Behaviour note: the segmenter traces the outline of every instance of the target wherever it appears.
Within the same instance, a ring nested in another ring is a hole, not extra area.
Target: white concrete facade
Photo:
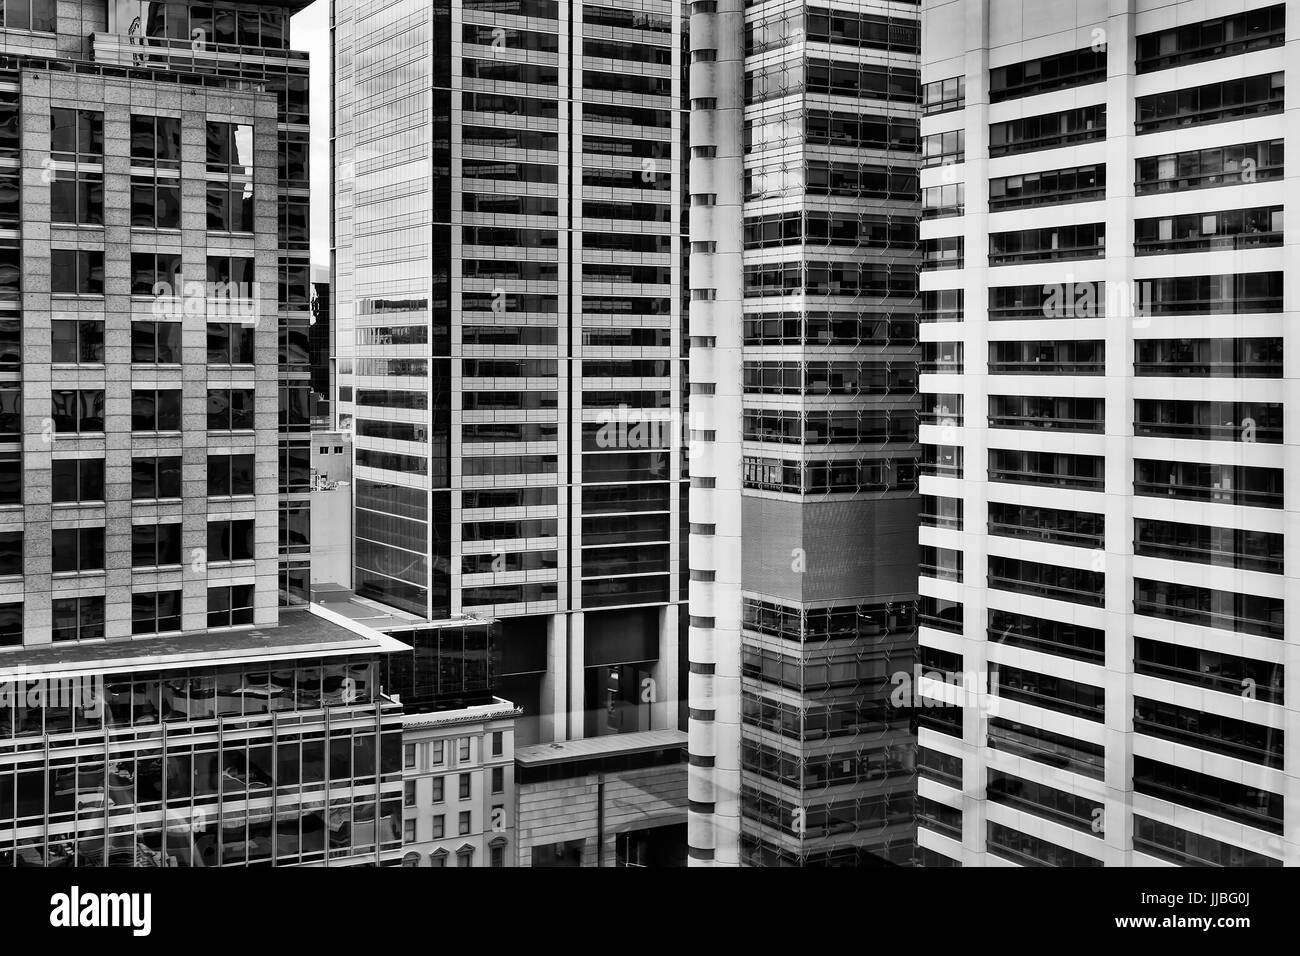
[[[1213,182],[1184,178],[1189,153],[1281,141],[1289,153],[1300,149],[1296,95],[1238,98],[1230,87],[1193,99],[1197,87],[1281,74],[1300,54],[1300,3],[1129,0],[925,0],[922,83],[964,77],[964,104],[922,117],[922,137],[964,130],[964,156],[922,170],[921,188],[963,183],[964,214],[926,219],[921,238],[962,237],[965,265],[923,273],[922,290],[964,290],[964,321],[922,323],[922,342],[961,344],[956,366],[921,376],[922,393],[961,396],[955,417],[922,425],[921,442],[961,448],[964,474],[922,477],[922,494],[961,502],[959,527],[923,521],[920,543],[960,554],[957,581],[921,575],[922,601],[956,602],[958,627],[921,626],[920,643],[989,689],[991,681],[1013,691],[966,708],[959,736],[921,724],[921,798],[960,812],[960,833],[922,817],[918,841],[932,864],[993,865],[1291,865],[1300,860],[1300,793],[1294,779],[1300,698],[1274,668],[1300,665],[1293,640],[1296,610],[1298,441],[1294,417],[1300,342],[1290,329],[1298,297],[1294,234],[1281,232],[1281,211],[1300,203],[1296,172],[1231,162]],[[999,316],[1000,288],[1105,282],[1106,307],[1081,317]],[[1104,185],[1077,199],[990,204],[991,182],[1046,171],[1103,166]],[[1104,75],[1094,81],[1018,93],[990,85],[1000,68],[1039,60],[1052,64],[1071,51],[1104,52]],[[1069,256],[1059,230],[1038,260],[991,264],[991,235],[1094,222],[1104,228],[1103,250]],[[990,141],[999,124],[1104,105],[1104,136],[1078,135],[1011,150]],[[1078,456],[1105,464],[1088,488],[1049,475],[1008,477],[1001,450]],[[1007,422],[1000,396],[1086,400],[1055,408],[1096,409],[1095,426],[1065,419]],[[1180,349],[1218,351],[1195,340],[1268,342],[1277,359],[1169,366]],[[1010,341],[1057,358],[1050,375],[990,362]],[[1271,209],[1276,224],[1266,237],[1225,227],[1233,211]],[[1072,646],[1023,639],[1025,618],[1071,625]],[[1205,45],[1166,35],[1162,62],[1151,59],[1152,33],[1204,23]],[[1220,283],[1199,309],[1190,277],[1274,276]],[[1170,181],[1158,187],[1142,160],[1172,156]],[[1266,21],[1285,7],[1285,34],[1270,39]],[[1022,734],[1019,745],[991,747],[989,735]],[[1210,476],[1201,486],[1184,476],[1193,464]],[[1280,482],[1275,493],[1248,495],[1263,480]],[[1177,788],[1152,784],[1162,773],[1180,774]],[[1019,797],[990,799],[1005,786],[1006,774]],[[1252,24],[1246,40],[1234,40],[1237,22]],[[1154,547],[1145,535],[1184,537]],[[1141,223],[1159,219],[1153,243]],[[947,763],[949,778],[923,769]],[[1197,218],[1187,233],[1174,216]],[[1268,290],[1251,298],[1243,281]]]

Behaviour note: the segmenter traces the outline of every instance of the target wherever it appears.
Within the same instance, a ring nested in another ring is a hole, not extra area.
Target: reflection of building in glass
[[[297,611],[284,627],[231,632],[205,644],[203,635],[97,645],[73,663],[56,646],[10,651],[0,662],[0,865],[101,866],[389,865],[401,858],[402,709],[379,695],[382,659],[401,647],[373,631],[347,627],[308,611]],[[80,681],[81,692],[52,703],[27,689],[61,680]]]
[[[924,7],[924,243],[935,253],[921,279],[925,301],[923,402],[940,414],[922,421],[926,461],[937,465],[923,477],[920,660],[927,670],[980,676],[989,698],[927,711],[919,728],[919,857],[926,866],[1279,866],[1296,864],[1295,697],[1284,696],[1286,610],[1300,606],[1295,580],[1295,438],[1284,439],[1283,412],[1294,382],[1294,244],[1284,246],[1283,213],[1296,181],[1283,170],[1300,148],[1290,114],[1298,5],[1262,2],[1233,6],[1150,0],[928,0]]]
[[[683,771],[686,760],[686,734],[676,730],[625,733],[622,737],[604,737],[520,748],[515,757],[519,866],[538,867],[675,867],[686,866],[686,781]]]
[[[800,4],[711,0],[691,5],[690,316],[691,365],[690,636],[691,862],[702,865],[906,864],[913,853],[914,745],[905,712],[889,708],[890,674],[911,671],[915,642],[917,471],[918,70],[919,26],[915,2]]]
[[[309,334],[311,397],[311,422],[314,430],[338,427],[333,420],[334,386],[334,347],[330,289],[327,270],[326,281],[313,281],[310,309],[312,314]]]
[[[432,620],[466,613],[500,620],[498,692],[521,706],[520,743],[676,728],[682,718],[678,607],[684,595],[681,295],[682,11],[667,0],[648,0],[632,11],[610,2],[567,4],[550,0],[341,0],[335,3],[335,319],[339,344],[339,414],[355,416],[355,588],[359,594]],[[629,417],[671,427],[608,429]]]
[[[465,618],[431,624],[405,620],[399,612],[381,612],[391,615],[383,628],[388,635],[413,649],[409,654],[392,655],[385,661],[385,691],[401,701],[405,715],[404,866],[512,867],[516,865],[515,726],[521,709],[493,694],[494,644],[501,627],[495,622]],[[354,601],[352,607],[370,602]]]

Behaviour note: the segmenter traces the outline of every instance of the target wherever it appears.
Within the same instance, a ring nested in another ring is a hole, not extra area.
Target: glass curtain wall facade
[[[402,709],[378,694],[379,659],[371,655],[340,659],[283,659],[272,662],[180,667],[150,672],[99,673],[7,682],[0,708],[0,866],[152,867],[393,864],[400,859],[402,840]]]
[[[691,863],[702,865],[883,865],[908,863],[913,855],[914,749],[907,710],[890,706],[891,674],[910,671],[914,657],[917,488],[919,192],[919,21],[915,2],[813,3],[704,1],[691,4],[690,324],[692,369],[690,623]]]
[[[1294,784],[1285,769],[1297,729],[1295,692],[1284,683],[1295,558],[1287,478],[1297,473],[1295,434],[1283,414],[1292,394],[1298,344],[1287,345],[1298,276],[1283,217],[1297,188],[1283,176],[1292,124],[1283,117],[1285,65],[1295,61],[1300,4],[1254,1],[1225,12],[1189,2],[927,0],[923,12],[926,145],[924,243],[954,254],[927,264],[921,289],[938,307],[921,328],[925,352],[923,445],[942,470],[924,472],[921,654],[928,671],[971,692],[928,711],[919,731],[922,860],[928,865],[1121,866],[1295,865]]]
[[[357,593],[432,620],[463,613],[500,619],[503,657],[520,669],[502,672],[499,691],[524,706],[521,742],[676,725],[682,450],[681,239],[679,235],[682,16],[671,2],[647,0],[632,7],[536,0],[334,2],[332,20],[336,89],[333,137],[335,317],[339,350],[340,415],[351,415],[355,433],[356,527],[354,558]]]

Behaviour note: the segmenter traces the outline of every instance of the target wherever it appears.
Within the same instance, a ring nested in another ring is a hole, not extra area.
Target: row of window
[[[782,297],[799,294],[892,297],[911,299],[917,297],[918,275],[915,267],[894,266],[876,262],[834,262],[799,261],[782,263],[745,264],[745,296],[762,297]],[[707,289],[692,289],[692,294],[714,292]]]
[[[190,7],[180,3],[148,4],[148,12],[143,28],[143,35],[154,38],[164,38],[180,42],[187,48],[197,41],[199,50],[210,44],[277,49],[287,48],[289,19],[285,12],[277,9],[248,10],[217,6]]]
[[[849,11],[811,6],[782,11],[775,15],[761,15],[755,20],[745,19],[745,51],[747,56],[760,52],[785,46],[800,38],[811,42],[828,43],[862,49],[876,49],[914,55],[919,52],[920,28],[916,19],[866,14]]]
[[[1284,84],[1282,72],[1213,83],[1198,87],[1141,97],[1137,101],[1136,133],[1142,134],[1277,112],[1282,109]],[[1106,106],[1099,104],[991,124],[989,132],[989,156],[995,157],[1054,148],[1104,138],[1106,133]],[[964,131],[959,130],[923,136],[923,153],[926,165],[964,161]]]
[[[194,309],[223,310],[229,315],[246,320],[254,319],[259,294],[255,276],[255,259],[243,256],[209,256],[205,279],[187,279],[183,274],[180,254],[132,253],[129,277],[130,295],[154,298],[170,314],[192,313]],[[54,248],[51,252],[51,290],[53,295],[77,295],[100,296],[105,295],[106,261],[104,251]],[[282,258],[278,271],[279,302],[291,308],[306,308],[310,295],[309,268]],[[21,291],[17,271],[11,272],[0,265],[0,297],[16,298]],[[0,259],[4,259],[4,249],[0,246]]]
[[[1025,811],[1079,831],[1103,836],[1103,804],[1086,797],[1048,786],[1003,772],[989,769],[986,794],[989,801]]]
[[[813,309],[806,312],[746,313],[743,320],[744,345],[870,345],[878,347],[899,346],[910,348],[917,343],[918,325],[916,316],[903,312],[881,316],[869,307],[864,307],[858,312],[824,312]]]
[[[988,530],[990,534],[1081,547],[1104,548],[1104,516],[1084,511],[1056,509],[1031,505],[1020,505],[1001,502],[989,502]]]
[[[1283,239],[1283,211],[1281,206],[1187,214],[1136,220],[1134,250],[1138,256],[1177,252],[1281,246]],[[989,233],[989,264],[994,266],[1030,262],[1100,258],[1105,255],[1105,222],[1052,226],[1018,231]],[[925,268],[960,268],[963,264],[963,236],[953,236],[924,240]]]
[[[877,64],[810,59],[777,62],[773,65],[745,71],[744,94],[746,103],[754,104],[765,100],[805,93],[819,93],[859,98],[867,98],[915,104],[919,100],[920,90],[919,71]]]
[[[1283,766],[1285,733],[1280,729],[1138,696],[1134,700],[1134,728],[1135,732],[1280,770]]]
[[[918,386],[916,362],[746,362],[744,366],[744,389],[745,393],[770,394],[871,395],[915,394]]]
[[[71,642],[105,639],[105,598],[100,595],[53,599],[51,613],[52,641]],[[181,631],[182,624],[182,591],[176,590],[132,595],[132,635],[141,635]],[[251,625],[254,621],[254,585],[236,585],[209,588],[207,594],[207,628],[221,628]],[[19,646],[22,642],[22,604],[6,604],[0,618],[0,646]]]
[[[918,226],[915,220],[863,213],[844,213],[813,210],[799,212],[782,213],[746,218],[744,228],[745,248],[753,249],[805,244],[822,246],[835,245],[889,249],[893,248],[910,251],[918,242]]]
[[[1279,533],[1215,527],[1149,519],[1135,519],[1134,553],[1138,555],[1278,574],[1283,573],[1283,535]]]
[[[54,503],[97,503],[105,500],[103,459],[59,460],[54,461],[52,471]],[[181,459],[178,455],[153,458],[135,458],[132,462],[131,498],[136,501],[180,500],[182,496]],[[254,455],[250,454],[209,455],[207,461],[207,494],[212,497],[249,496],[255,494]],[[0,505],[22,504],[21,470],[18,452],[0,458]],[[308,491],[309,453],[302,463],[292,459],[293,471],[303,473],[299,490]]]
[[[1138,673],[1236,696],[1246,696],[1269,703],[1282,703],[1284,699],[1284,664],[1267,662],[1231,654],[1137,637],[1135,641],[1134,670]]]
[[[917,439],[918,427],[916,413],[908,410],[864,410],[824,411],[806,410],[746,409],[744,413],[743,436],[746,441],[777,442],[810,446],[844,443],[881,443],[889,441],[910,443]]]
[[[986,838],[989,851],[1026,866],[1071,867],[1100,867],[1104,865],[1102,860],[1030,835],[990,820],[987,824]]]
[[[1132,661],[1135,672],[1231,695],[1281,704],[1284,693],[1284,665],[1220,652],[1137,637]],[[993,643],[1000,643],[1088,663],[1101,664],[1105,659],[1105,632],[1099,629],[993,608],[989,608],[987,620],[987,639]],[[922,596],[918,618],[925,626],[954,633],[962,633],[963,607],[959,602]]]
[[[1145,34],[1137,38],[1135,62],[1136,71],[1141,74],[1281,45],[1285,39],[1285,3],[1273,6],[1220,17]],[[1095,45],[1089,48],[1068,51],[990,69],[988,98],[994,103],[1103,81],[1106,77],[1107,51],[1105,45]],[[927,84],[923,101],[928,114],[961,107],[964,90],[956,83],[965,78],[958,77]]]
[[[1105,586],[1105,572],[990,555],[988,559],[988,587],[1090,606],[1100,607],[1104,604]]]
[[[1103,81],[1106,76],[1107,49],[1102,45],[1061,53],[990,69],[989,79],[989,102],[994,103]]]
[[[56,364],[102,365],[105,360],[106,323],[101,320],[72,320],[56,319],[51,324],[51,360]],[[182,360],[182,322],[133,321],[131,325],[131,363],[136,364],[180,364]],[[255,363],[255,329],[251,324],[207,323],[207,365],[251,365]],[[0,368],[17,368],[21,361],[21,325],[19,320],[0,320]],[[308,332],[287,329],[281,340],[286,353],[291,350],[300,361],[291,364],[304,364],[308,354]]]
[[[55,528],[51,533],[51,567],[53,574],[101,571],[105,569],[105,527],[97,527]],[[181,551],[182,526],[180,522],[131,526],[132,568],[178,567],[193,557]],[[206,564],[255,560],[255,522],[250,519],[208,521],[207,546],[200,554]],[[0,532],[0,575],[19,575],[23,573],[22,550],[23,531]]]
[[[442,803],[445,799],[445,778],[440,775],[429,778],[430,803]],[[490,792],[494,794],[503,793],[505,789],[505,767],[492,767],[490,774]],[[418,806],[418,780],[407,780],[404,785],[404,807],[411,808]],[[468,773],[457,774],[458,782],[458,799],[463,800],[472,799],[472,774]]]
[[[1224,16],[1137,36],[1136,70],[1140,74],[1281,45],[1285,39],[1285,3],[1272,6]]]
[[[1280,378],[1282,373],[1282,339],[1270,337],[1230,339],[1138,339],[1135,343],[1134,371],[1137,376],[1177,376],[1251,378]],[[988,370],[990,374],[1096,376],[1105,372],[1104,340],[1066,340],[1053,341],[998,341],[989,343]],[[922,345],[921,372],[961,373],[963,369],[963,350],[961,342],[927,342]]]
[[[1196,585],[1139,579],[1134,580],[1134,610],[1137,615],[1277,639],[1283,636],[1283,599],[1221,590]],[[1087,606],[1102,607],[1105,595],[1105,575],[1103,571],[1042,563],[990,554],[988,561],[988,587]],[[921,571],[922,575],[960,581],[962,577],[962,551],[926,546],[921,549]],[[1253,555],[1243,559],[1253,563],[1261,560]]]
[[[1105,634],[1101,630],[1071,623],[1041,618],[1030,615],[989,608],[987,620],[987,636],[989,641],[1028,649],[1091,663],[1103,663],[1105,655]]]
[[[916,628],[914,607],[909,603],[808,608],[791,607],[747,597],[743,601],[743,626],[746,631],[800,643],[838,639],[877,638],[889,634],[908,634]]]
[[[1281,860],[1139,815],[1134,813],[1133,846],[1137,850],[1181,866],[1206,867],[1283,867]],[[1102,862],[1002,825],[988,822],[988,849],[1028,866],[1101,866]],[[929,828],[961,840],[961,811],[921,797],[918,802],[918,820]],[[954,866],[960,864],[930,850],[930,856],[922,866]]]
[[[417,771],[445,766],[450,740],[433,740],[418,745],[413,743],[404,745],[403,752],[403,766],[405,771]],[[458,764],[464,764],[472,759],[473,737],[458,737],[455,741]],[[504,751],[504,731],[495,731],[490,734],[491,756],[501,756]]]
[[[1135,193],[1139,195],[1269,181],[1282,177],[1284,170],[1284,145],[1281,139],[1144,157],[1135,160]],[[1097,200],[1105,197],[1106,169],[1102,163],[989,179],[989,209],[994,211]],[[962,183],[927,188],[924,192],[923,217],[959,215],[963,212]],[[959,132],[926,137],[934,161],[958,161],[963,157]]]
[[[744,770],[791,787],[820,790],[831,786],[864,785],[903,776],[910,776],[914,767],[913,753],[910,747],[850,751],[806,756],[790,753],[745,739],[741,747],[741,765]]]
[[[1283,636],[1283,599],[1220,590],[1188,584],[1156,581],[1139,578],[1134,581],[1134,610],[1137,615],[1280,640]]]
[[[52,392],[51,423],[55,434],[95,435],[104,433],[106,400],[104,389],[59,389]],[[132,432],[179,432],[182,427],[182,389],[134,389],[132,393],[130,412]],[[207,389],[207,428],[212,431],[251,431],[254,427],[254,391],[250,389],[223,389]],[[3,389],[8,394],[0,403],[7,411],[0,418],[0,437],[21,434],[21,407],[16,388]]]
[[[444,839],[447,835],[445,814],[436,814],[429,818],[430,824],[427,834],[422,838],[417,820],[413,818],[405,820],[403,826],[403,842],[408,845],[416,843],[423,839]],[[457,835],[468,835],[472,833],[472,811],[459,811],[457,818]],[[472,866],[473,847],[465,847],[458,851],[458,866]],[[431,856],[431,866],[445,866],[447,855],[445,851],[440,854],[435,851]],[[418,866],[418,854],[408,853],[404,858],[403,866]],[[504,847],[493,847],[493,866],[504,866],[504,862],[497,862],[497,852],[504,854]]]
[[[900,491],[916,490],[917,485],[917,464],[914,458],[894,460],[862,459],[819,461],[786,460],[746,456],[742,461],[742,482],[744,487],[797,495]]]
[[[758,694],[742,688],[742,718],[745,724],[779,734],[788,739],[803,741],[813,741],[872,732],[878,735],[883,728],[905,730],[907,722],[899,719],[899,711],[889,706],[888,701],[855,694],[848,698],[810,699],[801,707]]]

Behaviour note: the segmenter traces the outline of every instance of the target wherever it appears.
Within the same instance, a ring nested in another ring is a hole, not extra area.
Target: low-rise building
[[[313,605],[284,615],[279,626],[84,645],[72,659],[59,644],[9,650],[0,667],[0,866],[92,866],[395,865],[401,859],[402,709],[381,693],[384,657],[408,653],[400,643]]]
[[[483,866],[502,867],[515,866],[515,805],[514,722],[522,711],[510,702],[494,697],[491,703],[447,710],[409,713],[404,717],[404,779],[403,866]]]
[[[588,738],[519,748],[515,758],[516,825],[519,867],[686,866],[687,734],[673,729]]]

